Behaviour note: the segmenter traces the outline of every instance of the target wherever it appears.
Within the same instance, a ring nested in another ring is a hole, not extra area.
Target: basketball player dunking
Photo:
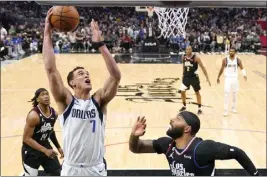
[[[231,48],[229,52],[229,57],[227,57],[224,59],[223,59],[221,68],[218,75],[217,82],[219,85],[220,81],[220,77],[224,70],[225,68],[225,82],[224,89],[225,95],[224,100],[225,98],[224,109],[224,116],[227,116],[228,114],[228,103],[231,90],[233,91],[233,104],[232,109],[233,113],[234,113],[238,112],[236,111],[237,93],[239,89],[238,76],[238,66],[239,66],[241,70],[245,80],[247,80],[246,72],[240,59],[235,56],[236,52],[235,49]]]
[[[106,165],[104,158],[105,151],[104,142],[107,105],[116,95],[121,76],[120,71],[114,59],[107,48],[102,41],[101,33],[98,26],[98,23],[92,20],[91,24],[92,34],[92,44],[94,48],[99,49],[105,61],[107,69],[110,75],[102,88],[98,90],[91,96],[91,91],[92,87],[89,72],[82,67],[76,67],[68,74],[67,79],[68,85],[74,90],[74,95],[64,86],[63,81],[56,65],[51,36],[52,32],[52,27],[49,21],[49,19],[52,13],[50,8],[47,15],[45,24],[43,48],[44,63],[50,85],[51,91],[58,106],[60,123],[63,128],[63,140],[64,160],[61,173],[62,176],[107,176]]]
[[[198,65],[200,66],[209,84],[210,85],[211,85],[207,72],[200,58],[194,54],[192,52],[192,47],[190,46],[189,45],[186,49],[186,55],[182,57],[183,69],[182,83],[180,89],[183,105],[183,106],[180,110],[180,112],[186,110],[186,89],[187,91],[190,87],[190,85],[192,86],[196,94],[198,107],[198,111],[197,114],[201,114],[202,113],[201,106],[201,96],[199,91],[201,90],[199,77],[197,73]]]
[[[61,167],[59,161],[57,157],[57,152],[53,150],[48,140],[49,138],[57,148],[63,159],[63,151],[60,146],[56,137],[54,129],[54,125],[57,118],[57,114],[53,108],[49,106],[50,104],[50,99],[48,91],[43,88],[39,88],[35,93],[35,97],[31,100],[33,103],[33,109],[29,113],[27,117],[23,135],[22,157],[23,163],[24,172],[24,176],[37,176],[39,166],[43,167],[45,172],[50,174],[52,176],[60,176]]]
[[[134,153],[153,153],[164,154],[168,161],[172,175],[175,176],[210,176],[214,175],[215,169],[215,160],[226,160],[233,159],[237,160],[242,167],[251,175],[255,176],[259,176],[259,173],[250,159],[243,150],[239,148],[211,140],[204,140],[196,136],[200,128],[200,121],[197,115],[191,112],[183,111],[170,120],[170,127],[166,134],[170,137],[163,137],[153,140],[142,140],[138,138],[144,135],[146,128],[146,119],[138,117],[138,118],[132,129],[129,142],[129,149]]]

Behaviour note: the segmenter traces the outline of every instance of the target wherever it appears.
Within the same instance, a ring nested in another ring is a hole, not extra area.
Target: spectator
[[[186,28],[186,40],[182,37],[165,39],[159,38],[160,43],[166,45],[167,41],[171,41],[169,47],[173,50],[184,50],[184,47],[190,43],[195,51],[202,52],[213,52],[220,51],[225,48],[227,41],[224,37],[229,36],[229,44],[234,47],[239,51],[256,50],[259,43],[258,36],[265,33],[258,24],[249,22],[253,19],[266,19],[267,13],[262,9],[258,9],[234,8],[230,9],[220,8],[193,8],[189,10]],[[132,47],[140,45],[147,36],[149,32],[148,28],[152,29],[152,34],[158,36],[162,33],[158,27],[158,20],[148,20],[147,14],[141,14],[135,11],[135,7],[117,7],[103,8],[77,7],[81,17],[80,25],[75,32],[64,34],[53,34],[53,41],[55,48],[62,52],[92,52],[90,39],[91,33],[89,25],[83,25],[90,20],[85,17],[96,17],[99,19],[101,28],[105,37],[105,41],[110,50],[114,52],[120,52],[120,45],[125,51]],[[14,55],[21,55],[29,50],[33,52],[40,52],[42,47],[42,35],[44,26],[43,21],[49,6],[41,6],[32,1],[17,2],[7,1],[0,2],[3,7],[0,13],[6,15],[1,17],[1,21],[5,22],[5,28],[1,26],[1,43],[9,54]],[[128,35],[131,40],[126,39]]]
[[[225,54],[228,54],[230,49],[230,41],[228,36],[224,36],[225,52]]]
[[[1,23],[0,24],[0,33],[1,41],[4,41],[6,39],[7,35],[8,34],[6,29],[3,27]]]
[[[16,33],[16,31],[13,25],[11,25],[9,30],[8,33],[8,34],[13,35],[17,34]]]
[[[217,47],[219,52],[221,52],[223,47],[224,38],[223,37],[222,32],[219,32],[216,37]]]
[[[69,31],[68,36],[70,43],[70,51],[73,52],[76,48],[76,34],[74,32],[70,32]]]
[[[76,37],[75,35],[76,41],[76,48],[77,46],[76,51],[81,52],[81,51],[84,52],[85,48],[84,49],[83,39],[84,41],[84,36],[82,32],[81,33],[81,29],[78,29],[76,32]]]
[[[30,44],[30,50],[33,54],[34,53],[38,51],[38,43],[36,39],[35,40],[34,38]]]
[[[123,49],[124,50],[127,52],[128,52],[131,46],[131,42],[132,42],[131,38],[127,33],[125,34],[124,35],[121,40],[121,46]]]

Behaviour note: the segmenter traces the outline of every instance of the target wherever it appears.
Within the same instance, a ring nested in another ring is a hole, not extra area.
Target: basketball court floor
[[[181,83],[182,65],[178,64],[118,64],[121,71],[122,77],[118,94],[108,106],[108,111],[106,133],[106,158],[108,165],[108,169],[168,169],[168,164],[163,155],[149,154],[133,154],[128,147],[128,141],[132,126],[138,116],[147,116],[147,131],[143,138],[152,139],[164,136],[169,124],[169,119],[176,115],[182,105],[180,96],[177,92]],[[199,55],[207,69],[212,84],[210,88],[201,70],[199,71],[202,89],[203,110],[204,114],[200,116],[201,122],[201,129],[198,135],[204,139],[211,139],[239,147],[245,151],[258,168],[266,168],[266,57],[261,55],[239,55],[247,72],[248,80],[244,81],[240,73],[240,90],[238,97],[237,114],[231,114],[227,117],[223,117],[224,94],[223,89],[224,80],[222,75],[220,86],[215,82],[221,65],[221,61],[224,55]],[[1,172],[1,176],[18,175],[23,172],[21,156],[22,137],[26,116],[31,108],[31,103],[27,102],[33,97],[36,89],[40,87],[49,88],[48,82],[42,61],[42,55],[34,55],[27,58],[1,68]],[[90,72],[93,88],[92,93],[104,84],[104,80],[108,75],[104,61],[100,55],[80,54],[62,54],[56,56],[58,68],[66,85],[66,77],[69,71],[76,66],[83,66]],[[243,168],[234,160],[216,161],[216,168]],[[196,112],[195,95],[191,89],[188,93],[188,110]],[[55,128],[59,140],[62,144],[61,128],[58,121]],[[55,103],[51,94],[52,106],[56,108]]]

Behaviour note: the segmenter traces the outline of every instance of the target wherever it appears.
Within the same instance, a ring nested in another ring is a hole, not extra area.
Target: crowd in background
[[[183,51],[187,45],[192,45],[195,52],[217,52],[224,51],[225,45],[228,44],[240,51],[254,51],[260,47],[259,35],[266,35],[266,33],[254,20],[266,20],[267,15],[265,9],[241,8],[193,8],[189,10],[188,19],[186,27],[186,37],[180,36],[172,36],[167,39],[156,37],[161,35],[156,14],[151,21],[146,13],[136,12],[134,7],[111,7],[107,8],[101,7],[96,8],[86,7],[77,7],[81,17],[79,26],[75,32],[63,33],[53,33],[53,40],[54,48],[56,53],[84,52],[95,52],[91,46],[91,33],[89,23],[92,18],[97,19],[100,23],[100,27],[103,33],[104,40],[110,50],[114,53],[130,51],[132,47],[140,46],[148,36],[148,31],[151,26],[153,35],[158,40],[161,45],[170,49],[170,51]],[[6,58],[21,56],[31,53],[42,52],[42,47],[44,20],[50,6],[41,6],[33,1],[1,1],[0,12],[0,23],[1,36],[0,45],[1,53],[7,53]]]

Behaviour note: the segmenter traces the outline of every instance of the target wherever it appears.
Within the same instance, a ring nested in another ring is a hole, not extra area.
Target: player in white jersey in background
[[[247,80],[246,72],[240,59],[236,57],[236,53],[235,49],[231,48],[229,52],[229,57],[227,57],[224,59],[223,59],[221,68],[218,75],[217,82],[219,85],[220,81],[220,77],[224,70],[225,70],[225,79],[224,90],[225,94],[224,109],[224,116],[227,116],[228,114],[228,104],[229,100],[230,92],[233,91],[233,104],[232,109],[233,113],[234,113],[238,112],[236,111],[237,93],[239,89],[238,72],[238,68],[239,66],[241,70],[245,80]]]
[[[116,95],[121,76],[120,71],[114,59],[107,48],[102,41],[101,32],[98,27],[98,23],[92,20],[91,24],[92,32],[92,43],[94,47],[100,51],[105,61],[108,71],[110,75],[103,87],[91,95],[90,91],[92,88],[89,72],[82,67],[75,67],[68,75],[67,79],[69,86],[74,90],[74,96],[64,85],[61,76],[56,66],[55,58],[51,36],[53,30],[49,20],[52,13],[52,7],[48,12],[45,22],[44,38],[43,45],[43,57],[45,68],[49,81],[50,88],[58,107],[59,117],[60,122],[63,129],[63,149],[65,157],[62,166],[61,176],[107,176],[106,166],[104,158],[105,148],[104,146],[105,120],[107,105]]]

